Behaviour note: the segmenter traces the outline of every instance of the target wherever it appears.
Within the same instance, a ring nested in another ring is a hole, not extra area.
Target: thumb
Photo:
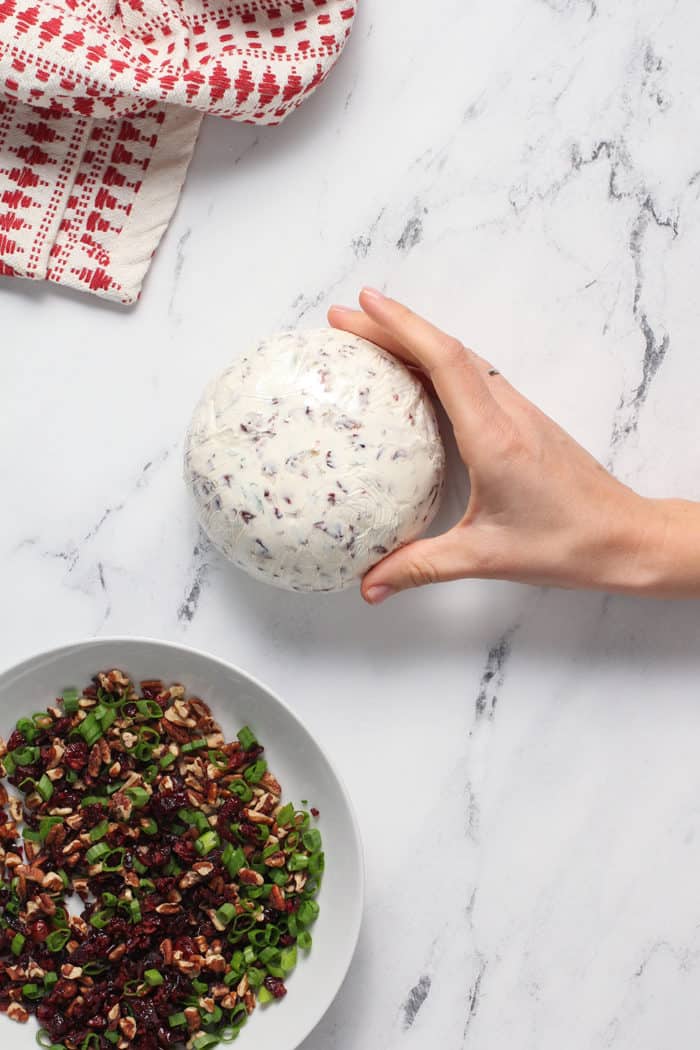
[[[455,528],[437,537],[417,541],[404,546],[382,560],[365,575],[362,584],[362,596],[369,604],[376,605],[400,591],[429,584],[463,578],[472,574],[474,564],[464,530]]]

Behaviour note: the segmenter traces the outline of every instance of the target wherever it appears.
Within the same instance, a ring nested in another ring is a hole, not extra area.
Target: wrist
[[[700,596],[700,505],[681,500],[645,498],[632,494],[617,525],[613,527],[608,560],[610,580],[603,584],[605,589],[640,595],[675,598]]]

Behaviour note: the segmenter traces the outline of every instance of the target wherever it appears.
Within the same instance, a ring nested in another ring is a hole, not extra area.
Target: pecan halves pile
[[[281,786],[267,768],[262,747],[248,726],[228,743],[203,700],[186,697],[183,686],[147,680],[137,691],[126,675],[117,669],[97,674],[85,691],[66,690],[54,707],[19,720],[6,745],[0,740],[0,772],[15,790],[0,785],[0,1011],[23,1023],[34,1013],[45,1032],[42,1041],[71,1050],[153,1050],[185,1044],[193,1050],[204,1050],[235,1037],[257,1004],[282,998],[299,949],[309,951],[324,861],[320,832],[311,826],[311,813],[281,802]],[[80,899],[82,908],[68,907],[69,898]]]

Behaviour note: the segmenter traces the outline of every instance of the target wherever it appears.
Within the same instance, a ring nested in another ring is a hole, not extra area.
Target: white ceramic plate
[[[282,783],[284,799],[298,803],[304,798],[321,811],[318,826],[324,838],[326,868],[319,898],[320,916],[313,929],[314,947],[289,978],[287,997],[280,1003],[257,1009],[235,1045],[263,1050],[295,1050],[327,1010],[343,982],[357,944],[363,907],[364,875],[360,835],[350,799],[331,763],[310,733],[288,707],[266,687],[236,667],[199,651],[166,642],[125,638],[110,638],[83,642],[37,655],[0,675],[0,735],[7,737],[17,718],[50,705],[66,686],[84,687],[96,671],[119,666],[136,681],[152,678],[184,684],[189,695],[198,695],[208,703],[228,739],[233,739],[240,726],[249,723],[265,746],[270,768]],[[0,1021],[0,1046],[5,1050],[36,1050],[36,1020],[22,1027],[2,1017]]]

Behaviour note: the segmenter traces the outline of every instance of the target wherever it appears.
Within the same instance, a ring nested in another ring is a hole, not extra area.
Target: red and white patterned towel
[[[258,124],[277,124],[321,83],[345,44],[356,11],[354,0],[0,0],[0,275],[50,280],[125,303],[135,302],[151,258],[175,208],[204,112]]]

